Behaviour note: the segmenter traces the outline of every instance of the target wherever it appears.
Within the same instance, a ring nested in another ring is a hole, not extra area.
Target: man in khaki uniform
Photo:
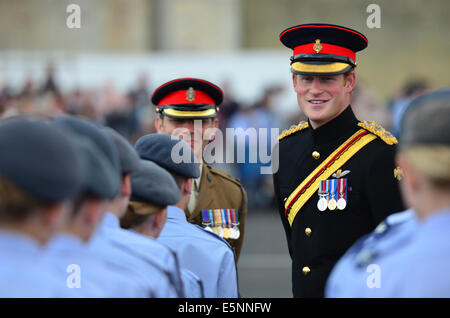
[[[207,165],[203,160],[203,152],[205,148],[215,137],[215,132],[218,128],[218,120],[216,116],[223,98],[223,94],[220,88],[208,81],[192,78],[182,78],[165,83],[155,90],[151,99],[159,116],[155,121],[156,132],[178,136],[191,145],[198,160],[201,173],[199,178],[193,180],[189,205],[185,211],[187,219],[191,223],[206,227],[210,227],[207,221],[211,222],[213,231],[225,238],[235,251],[236,259],[238,261],[243,242],[247,209],[247,195],[239,180],[220,170]]]

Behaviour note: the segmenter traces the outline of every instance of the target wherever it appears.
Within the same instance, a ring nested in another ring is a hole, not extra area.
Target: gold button
[[[316,158],[316,160],[320,158],[320,153],[316,151],[313,151],[312,156],[315,160]]]
[[[308,227],[305,229],[305,233],[308,237],[311,236],[312,231],[311,228]]]
[[[305,276],[309,274],[310,270],[311,271],[309,267],[306,266],[302,268],[302,271]]]

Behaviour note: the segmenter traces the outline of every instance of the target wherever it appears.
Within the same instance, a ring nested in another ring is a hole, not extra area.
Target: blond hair
[[[37,198],[16,186],[16,185],[0,175],[0,219],[10,221],[21,221],[27,218],[31,214],[34,209],[41,208],[48,208],[51,204],[43,201]]]
[[[410,146],[401,148],[401,152],[410,163],[416,169],[434,185],[440,187],[446,187],[450,188],[450,147],[443,145],[436,145],[422,146],[416,145],[418,146]]]

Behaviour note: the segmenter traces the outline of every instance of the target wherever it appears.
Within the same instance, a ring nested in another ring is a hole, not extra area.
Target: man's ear
[[[356,84],[356,72],[353,70],[346,76],[344,85],[347,93],[351,93],[353,90]]]
[[[167,220],[167,207],[162,210],[158,212],[153,216],[152,221],[152,225],[153,229],[157,230],[159,234],[161,232]]]
[[[131,174],[129,173],[125,174],[124,173],[122,180],[121,193],[123,197],[127,197],[131,196],[132,189],[131,186]]]
[[[162,133],[163,131],[163,119],[157,115],[157,117],[155,119],[155,128],[157,132],[158,133]]]
[[[401,169],[403,175],[402,178],[402,182],[404,182],[406,187],[412,191],[416,191],[420,185],[420,184],[417,173],[416,172],[407,159],[407,158],[400,153],[398,153],[395,158],[396,163]]]
[[[185,178],[183,182],[182,189],[182,193],[189,194],[190,196],[191,192],[191,187],[192,179],[190,178]]]
[[[294,90],[296,89],[296,85],[297,81],[296,78],[297,80],[296,74],[292,74],[292,79]]]

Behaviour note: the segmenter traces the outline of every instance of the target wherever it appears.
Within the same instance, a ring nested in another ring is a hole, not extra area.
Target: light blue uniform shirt
[[[385,283],[390,273],[386,273],[383,264],[391,257],[409,245],[417,231],[418,223],[417,218],[412,210],[407,210],[402,212],[393,214],[389,216],[376,227],[375,231],[362,237],[353,244],[341,258],[334,267],[327,281],[325,292],[325,296],[330,298],[341,297],[355,298],[372,297],[383,297],[382,295]]]
[[[169,271],[176,267],[176,261],[173,256],[167,250],[165,254],[160,253],[155,249],[150,249],[148,243],[151,239],[121,228],[117,217],[110,213],[106,213],[103,220],[98,229],[96,234],[89,244],[89,249],[104,260],[108,260],[117,264],[121,264],[129,269],[139,272],[140,276],[144,276],[146,282],[153,286],[156,293],[154,297],[170,298],[179,297],[179,292],[175,286],[174,278],[169,275]],[[178,280],[182,281],[178,273]],[[163,263],[167,267],[161,267]],[[182,288],[180,283],[179,288]]]
[[[405,249],[389,258],[389,262],[382,263],[382,270],[390,274],[383,282],[385,283],[382,289],[381,297],[403,297],[414,298],[418,297],[423,298],[431,297],[436,298],[450,298],[450,206],[444,209],[436,211],[425,220],[421,221],[413,240]]]
[[[1,253],[0,262],[0,297],[4,298],[8,297],[19,298],[29,298],[68,297],[67,289],[62,287],[65,281],[61,282],[61,278],[46,264],[42,261],[43,255],[42,247],[32,238],[18,232],[0,230],[0,249]]]
[[[46,247],[45,260],[48,263],[60,274],[64,283],[70,292],[72,297],[148,297],[148,291],[143,284],[130,280],[128,276],[124,274],[122,268],[103,262],[88,250],[86,246],[80,239],[75,236],[64,233],[60,233],[53,238]]]
[[[177,253],[181,267],[188,269],[198,276],[202,280],[204,289],[205,297],[210,298],[227,297],[231,298],[239,296],[238,291],[237,273],[235,263],[234,254],[231,248],[226,241],[222,239],[215,234],[207,231],[196,225],[191,224],[187,222],[184,211],[174,206],[169,206],[167,221],[158,240],[169,247]]]
[[[203,283],[199,277],[197,275],[190,271],[184,268],[180,268],[181,276],[183,283],[184,294],[186,298],[203,298],[205,297],[204,292]]]

